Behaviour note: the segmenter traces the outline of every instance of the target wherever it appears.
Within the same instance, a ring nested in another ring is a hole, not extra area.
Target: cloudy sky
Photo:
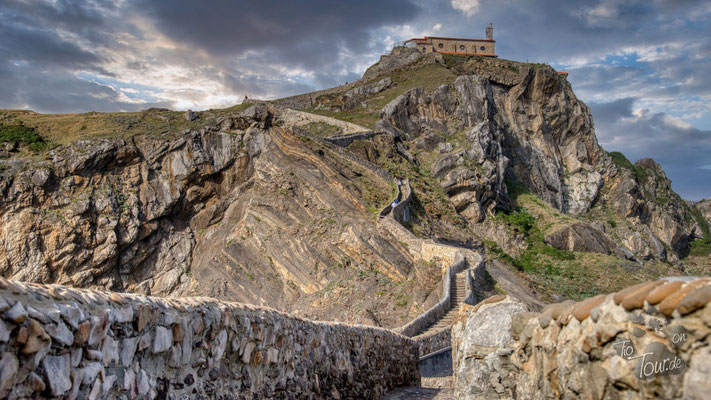
[[[397,41],[424,36],[483,37],[486,24],[494,21],[498,55],[508,59],[547,63],[570,73],[569,78],[577,95],[591,107],[599,140],[605,149],[624,152],[632,161],[650,156],[664,166],[676,190],[688,200],[711,197],[711,3],[707,0],[444,0],[277,1],[113,0],[1,0],[0,15],[0,108],[26,108],[42,112],[129,111],[155,106],[197,110],[238,104],[245,95],[266,99],[301,93],[355,80]]]

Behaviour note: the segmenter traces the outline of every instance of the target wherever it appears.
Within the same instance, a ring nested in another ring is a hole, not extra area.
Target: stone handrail
[[[430,355],[451,347],[451,329],[447,329],[445,328],[418,336],[414,338],[417,341],[419,348],[420,359],[426,358]]]
[[[391,202],[380,211],[379,216],[381,218],[385,218],[386,216],[390,216],[396,220],[397,222],[401,224],[409,222],[410,216],[409,205],[412,199],[412,191],[408,179],[405,179],[397,188],[397,194],[395,198],[398,202],[394,208]]]
[[[204,298],[165,299],[147,296],[74,289],[58,285],[44,285],[16,282],[0,278],[0,398],[167,398],[377,398],[396,387],[419,384],[418,345],[411,339],[385,329],[336,323],[310,321],[271,309]]]
[[[485,276],[486,272],[485,268],[479,268],[484,265],[484,261],[480,254],[472,252],[477,259],[476,265],[470,266],[466,273],[465,280],[465,298],[463,302],[466,304],[472,305],[476,304],[478,300],[476,294],[481,292],[481,285],[485,284],[486,280]]]
[[[412,199],[412,191],[408,179],[405,179],[402,184],[399,188],[400,199],[397,205],[392,208],[391,214],[393,218],[397,221],[402,224],[409,222],[410,218],[410,212],[409,205]]]
[[[455,262],[447,267],[444,272],[442,279],[442,293],[439,302],[419,316],[404,326],[395,329],[395,331],[409,337],[415,336],[444,316],[450,308],[451,292],[451,279],[459,272],[465,269],[467,265],[464,256],[458,252]]]
[[[358,85],[361,81],[355,81],[346,84],[327,89],[292,96],[273,100],[270,101],[270,103],[278,106],[299,109],[303,109],[315,106],[315,101],[321,96],[333,94],[343,93]]]

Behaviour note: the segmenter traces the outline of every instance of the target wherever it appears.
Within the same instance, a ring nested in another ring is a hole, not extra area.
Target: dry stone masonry
[[[123,399],[149,398],[172,399],[303,398],[377,398],[397,387],[419,384],[418,349],[413,340],[384,329],[305,320],[269,309],[205,298],[164,299],[153,297],[75,289],[57,285],[26,284],[0,278],[0,398]]]
[[[641,283],[613,294],[595,296],[576,303],[569,301],[548,306],[540,313],[532,313],[514,299],[508,297],[492,298],[469,310],[453,328],[453,357],[458,399],[642,399],[653,398],[676,399],[708,399],[711,387],[711,278],[666,278],[658,281]]]

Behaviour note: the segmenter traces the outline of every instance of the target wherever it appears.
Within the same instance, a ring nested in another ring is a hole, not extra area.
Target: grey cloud
[[[632,161],[647,157],[653,158],[664,167],[666,173],[673,183],[673,188],[684,198],[695,200],[711,196],[711,177],[702,167],[711,163],[711,130],[702,130],[691,127],[680,127],[670,121],[665,113],[649,113],[635,116],[632,112],[635,99],[627,98],[607,103],[589,103],[594,118],[596,131],[600,143],[607,151],[621,151]]]
[[[150,15],[162,32],[173,38],[200,47],[217,56],[240,54],[247,50],[262,51],[276,49],[283,59],[310,66],[318,65],[319,61],[309,61],[337,57],[338,46],[343,43],[357,54],[367,49],[371,30],[389,24],[403,23],[417,15],[419,8],[407,0],[380,1],[376,0],[338,2],[327,0],[315,0],[306,2],[267,0],[257,2],[244,0],[240,1],[221,0],[213,1],[208,4],[187,0],[138,2],[135,6]]]

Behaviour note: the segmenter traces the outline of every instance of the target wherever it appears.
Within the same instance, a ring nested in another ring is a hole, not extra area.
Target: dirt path
[[[279,108],[279,117],[283,120],[286,127],[298,127],[314,123],[322,122],[340,128],[343,134],[347,134],[371,131],[369,129],[359,125],[334,118],[286,108]]]

